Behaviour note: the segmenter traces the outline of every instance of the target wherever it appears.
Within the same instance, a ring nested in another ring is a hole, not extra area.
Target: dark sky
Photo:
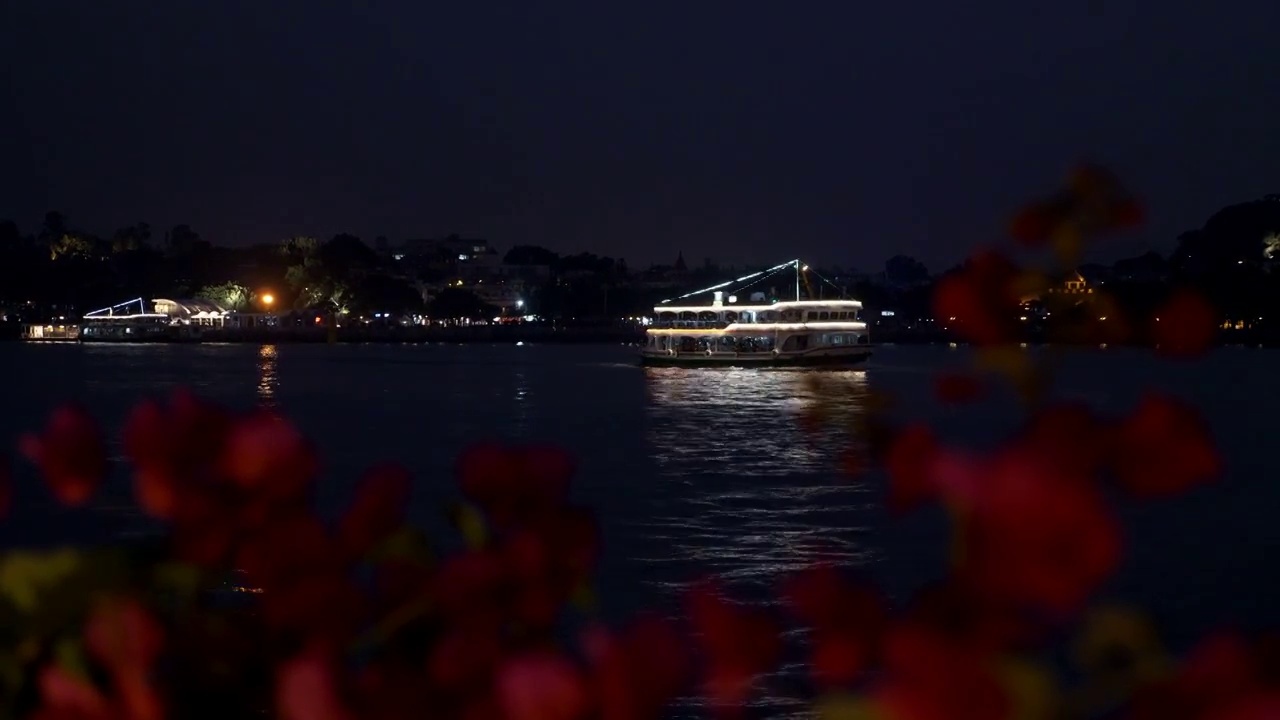
[[[31,230],[49,207],[65,211],[74,226],[104,232],[143,218],[159,228],[186,221],[215,243],[246,244],[297,234],[423,237],[455,232],[486,237],[501,248],[520,243],[625,256],[635,264],[710,256],[729,263],[776,261],[798,255],[815,262],[877,267],[892,253],[909,253],[942,270],[976,243],[998,239],[1006,214],[1027,196],[1055,187],[1075,159],[1106,162],[1150,200],[1153,221],[1146,231],[1105,250],[1104,257],[1170,247],[1177,232],[1197,226],[1222,205],[1280,190],[1280,61],[1275,50],[1280,1],[1030,2],[1026,0],[786,3],[549,1],[437,3],[403,0],[10,0],[0,5],[0,214]]]

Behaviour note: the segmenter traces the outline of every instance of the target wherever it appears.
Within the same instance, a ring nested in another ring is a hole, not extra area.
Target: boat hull
[[[739,368],[758,367],[783,368],[788,367],[823,367],[834,368],[854,366],[866,361],[871,355],[871,348],[864,347],[854,350],[838,352],[822,351],[782,354],[757,353],[749,354],[719,353],[707,354],[688,353],[675,355],[643,352],[640,357],[640,364],[644,366],[661,367],[735,367]]]

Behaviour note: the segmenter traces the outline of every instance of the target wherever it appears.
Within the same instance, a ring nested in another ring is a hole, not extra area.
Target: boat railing
[[[654,327],[664,329],[722,329],[727,327],[730,323],[725,321],[715,320],[675,320],[673,321],[666,320],[655,322]]]

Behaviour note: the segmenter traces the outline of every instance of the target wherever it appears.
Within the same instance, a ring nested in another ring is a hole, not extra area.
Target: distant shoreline
[[[190,344],[344,344],[365,343],[388,344],[502,344],[528,343],[547,344],[610,344],[641,345],[646,335],[641,327],[598,326],[490,325],[461,327],[347,327],[333,329],[332,336],[329,328],[304,327],[280,329],[208,329],[200,338],[161,338],[138,342],[126,342],[94,340],[82,343],[95,345]],[[967,345],[941,333],[897,332],[872,332],[872,345]],[[1280,347],[1280,338],[1249,331],[1223,332],[1215,346]],[[83,342],[78,340],[23,340],[16,325],[0,326],[0,341],[61,344]],[[1031,346],[1098,347],[1103,343],[1089,342],[1050,341],[1043,338],[1024,338],[1016,341]],[[1108,343],[1112,347],[1150,347],[1144,342]]]

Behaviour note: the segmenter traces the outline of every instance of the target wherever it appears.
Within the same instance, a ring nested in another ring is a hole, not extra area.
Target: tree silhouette
[[[497,314],[498,309],[486,303],[471,291],[461,288],[446,288],[433,298],[428,309],[430,317],[434,319],[478,319],[492,317]]]
[[[22,246],[22,237],[19,229],[16,223],[11,220],[4,220],[0,222],[0,253],[6,254],[15,252]]]
[[[503,263],[510,265],[536,265],[555,266],[561,257],[556,253],[540,246],[524,245],[519,245],[511,248],[504,257]]]
[[[195,251],[201,240],[200,236],[188,224],[177,224],[167,234],[167,248],[172,255],[188,255]]]
[[[892,284],[900,286],[910,286],[925,283],[929,280],[929,272],[924,264],[913,258],[903,255],[897,255],[887,260],[885,266],[886,280]]]
[[[61,212],[52,210],[46,213],[40,236],[42,240],[48,243],[55,241],[67,233],[67,225],[65,216]]]
[[[148,247],[151,233],[150,226],[145,222],[139,222],[135,224],[117,229],[112,237],[111,250],[114,253],[134,252]]]

